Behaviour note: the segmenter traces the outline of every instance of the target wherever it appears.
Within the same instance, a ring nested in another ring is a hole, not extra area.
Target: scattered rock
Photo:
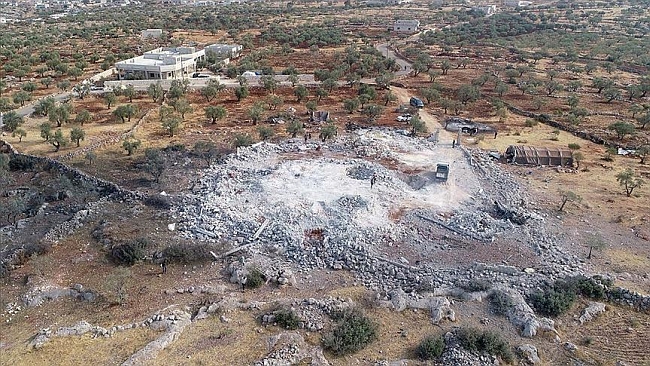
[[[598,302],[590,302],[588,306],[583,311],[579,319],[579,324],[583,324],[588,321],[590,321],[600,314],[605,312],[606,308],[605,304]]]

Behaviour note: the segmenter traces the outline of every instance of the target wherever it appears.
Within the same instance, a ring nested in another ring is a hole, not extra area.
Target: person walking
[[[166,274],[167,270],[167,258],[163,258],[162,263],[161,261],[162,274]]]
[[[452,143],[452,148],[455,148],[456,142],[456,140],[453,140]]]
[[[371,185],[371,190],[376,182],[376,178],[377,180],[376,174],[373,174],[373,175],[370,181]]]

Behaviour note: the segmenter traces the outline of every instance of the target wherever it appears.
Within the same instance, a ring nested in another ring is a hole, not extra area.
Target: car
[[[416,97],[411,97],[410,100],[410,105],[415,107],[418,108],[423,108],[424,106],[424,104],[422,100]]]
[[[404,114],[397,117],[396,120],[400,122],[407,122],[411,120],[412,119],[412,115],[410,114]]]
[[[192,78],[212,78],[213,76],[208,74],[196,73],[195,72],[192,76]]]

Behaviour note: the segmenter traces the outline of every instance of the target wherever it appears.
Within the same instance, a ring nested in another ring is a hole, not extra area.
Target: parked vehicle
[[[411,120],[412,119],[412,115],[410,114],[404,114],[397,117],[396,120],[400,122],[407,122]]]
[[[437,181],[447,181],[449,173],[449,164],[445,163],[438,163],[436,169],[436,174],[435,176]]]
[[[424,104],[422,100],[416,97],[411,97],[410,100],[410,105],[415,107],[418,108],[423,108],[424,106]]]

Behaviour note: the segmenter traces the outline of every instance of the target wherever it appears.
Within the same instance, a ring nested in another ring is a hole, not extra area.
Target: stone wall
[[[112,195],[117,198],[126,199],[143,199],[146,195],[126,189],[114,183],[88,174],[78,169],[69,166],[55,159],[20,153],[9,143],[0,139],[0,151],[7,150],[11,156],[20,156],[40,166],[45,170],[53,170],[67,176],[74,181],[80,181],[93,186],[100,188],[105,195]]]
[[[507,105],[508,110],[516,114],[526,117],[531,118],[555,128],[568,132],[580,138],[588,140],[601,145],[616,147],[619,147],[619,145],[609,140],[604,139],[590,132],[581,130],[576,127],[558,122],[549,118],[549,117],[542,114],[538,114],[520,109],[511,105]],[[634,147],[625,147],[629,149]]]

